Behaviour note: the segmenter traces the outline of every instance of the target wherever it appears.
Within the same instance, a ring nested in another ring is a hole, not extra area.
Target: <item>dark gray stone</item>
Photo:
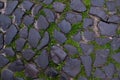
[[[27,64],[25,67],[25,75],[32,78],[37,78],[38,76],[39,71],[34,64]]]
[[[3,30],[4,30],[8,29],[11,24],[11,19],[7,16],[6,15],[0,14],[0,28],[1,26]]]
[[[4,43],[4,37],[3,39],[4,36],[1,32],[0,34],[0,51],[3,47]]]
[[[25,58],[28,62],[30,60],[34,57],[35,53],[33,50],[29,49],[25,49],[22,53],[24,59]]]
[[[87,28],[92,26],[93,24],[93,19],[89,18],[85,18],[83,22],[83,28],[87,29]]]
[[[15,61],[9,64],[11,65],[8,66],[8,70],[9,69],[14,72],[18,72],[23,71],[25,67],[24,66],[23,62],[21,60],[17,60]]]
[[[54,63],[58,64],[65,59],[67,55],[62,48],[61,48],[57,46],[52,46],[51,51],[51,56]]]
[[[23,48],[25,44],[26,40],[22,38],[20,38],[16,40],[16,49],[17,51],[21,51]]]
[[[44,69],[48,66],[49,62],[48,58],[48,54],[46,50],[43,50],[41,54],[35,59],[35,63],[41,68]]]
[[[55,77],[59,74],[58,73],[54,68],[48,68],[45,72],[46,75],[50,77]]]
[[[40,15],[36,23],[36,26],[34,26],[38,29],[47,29],[49,26],[49,24],[45,17],[42,15]]]
[[[97,68],[94,74],[95,77],[104,79],[105,77],[105,73],[101,70],[98,68]]]
[[[114,24],[110,24],[100,21],[98,25],[98,27],[100,30],[101,35],[110,36],[114,36],[116,33],[117,27],[118,26]]]
[[[89,80],[85,77],[81,77],[77,80]]]
[[[84,34],[84,38],[88,41],[91,41],[95,39],[95,33],[91,31],[87,30],[85,32],[84,30],[83,36]]]
[[[37,48],[39,50],[43,48],[47,45],[48,45],[50,39],[49,34],[48,32],[45,32],[43,37],[40,42],[40,43]]]
[[[6,48],[3,50],[6,55],[9,56],[15,56],[15,53],[11,47],[7,48]]]
[[[118,10],[119,12],[120,10],[120,6],[119,2],[120,4],[120,0],[116,0],[115,3],[116,1],[116,6]]]
[[[17,77],[17,78],[14,79],[16,80],[25,80],[22,78]]]
[[[55,22],[55,14],[52,10],[45,8],[44,10],[46,17],[49,23],[50,22]]]
[[[31,25],[32,23],[33,25],[34,19],[32,16],[25,15],[27,16],[24,16],[23,23],[27,26]]]
[[[5,9],[5,13],[6,15],[10,15],[14,10],[17,6],[18,5],[18,1],[7,1],[7,4]]]
[[[30,10],[34,4],[34,3],[28,0],[24,0],[26,1],[23,1],[21,5],[23,9],[28,10]]]
[[[70,76],[69,78],[67,74],[66,76],[66,74],[62,72],[60,76],[60,80],[69,80]]]
[[[54,37],[59,43],[63,43],[67,40],[66,36],[62,33],[56,30],[54,30]]]
[[[103,7],[105,2],[105,0],[91,0],[91,4],[94,6]]]
[[[112,57],[116,62],[120,63],[120,53],[119,53],[112,55]]]
[[[4,8],[4,2],[0,1],[0,9]]]
[[[76,42],[80,42],[82,40],[82,36],[80,32],[79,32],[73,36],[73,40],[78,41]]]
[[[73,8],[73,10],[78,12],[82,12],[86,11],[86,7],[83,3],[82,0],[71,0],[70,6],[72,10]]]
[[[2,55],[0,55],[0,68],[6,66],[4,65],[8,64],[9,60],[5,57]]]
[[[75,12],[69,12],[65,15],[67,16],[65,17],[67,21],[68,21],[72,24],[74,24],[82,21],[82,18],[81,14],[79,14]]]
[[[54,2],[53,5],[54,10],[57,12],[63,12],[65,8],[66,5],[60,2]]]
[[[29,28],[26,27],[22,28],[20,31],[19,29],[19,33],[20,37],[26,39],[28,36],[28,29]]]
[[[114,78],[111,80],[119,80],[119,78]]]
[[[31,47],[36,48],[40,39],[41,39],[41,37],[39,33],[36,29],[32,28],[31,28],[29,32],[28,41],[31,46]]]
[[[111,12],[116,12],[116,6],[115,1],[107,1],[106,3],[107,9]]]
[[[97,50],[96,53],[96,57],[93,65],[95,66],[93,67],[101,67],[106,63],[109,52],[109,49],[103,49],[101,50]]]
[[[71,25],[68,21],[64,20],[62,20],[58,25],[58,26],[61,30],[61,31],[65,33],[69,33],[71,29]]]
[[[42,9],[42,5],[40,3],[39,5],[35,5],[32,10],[32,15],[36,16],[34,15],[38,14],[38,12]]]
[[[52,0],[44,0],[43,3],[48,4],[50,4],[54,1]]]
[[[114,50],[116,50],[120,48],[120,38],[113,38],[112,42],[111,43],[111,48]]]
[[[10,44],[16,35],[18,31],[15,25],[11,25],[7,31],[6,32],[5,40],[5,44]]]
[[[108,22],[115,23],[119,24],[120,22],[120,17],[117,15],[113,15],[109,16]]]
[[[74,77],[78,76],[76,75],[79,74],[81,67],[80,69],[81,61],[77,59],[68,59],[66,62],[65,66],[63,67],[63,71],[69,75],[73,77]]]
[[[90,56],[82,56],[80,57],[82,62],[82,63],[84,66],[86,74],[88,77],[91,76],[92,68],[92,60]]]

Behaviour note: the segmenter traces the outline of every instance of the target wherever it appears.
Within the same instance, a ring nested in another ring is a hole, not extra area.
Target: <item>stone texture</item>
[[[112,55],[112,57],[116,62],[120,63],[120,53],[115,53],[117,54]]]
[[[114,50],[116,50],[120,48],[120,38],[113,38],[112,42],[111,43],[111,48]]]
[[[113,15],[109,16],[108,22],[115,23],[119,24],[120,22],[120,17],[117,15]]]
[[[58,73],[54,68],[48,68],[45,72],[46,75],[50,77],[55,77],[59,74]]]
[[[24,9],[29,11],[32,7],[34,5],[33,2],[29,1],[30,0],[26,0],[24,1],[23,1],[21,5],[23,9]]]
[[[53,5],[54,10],[57,12],[63,12],[63,11],[65,8],[65,4],[64,4],[60,2],[54,2]]]
[[[0,34],[0,50],[3,48],[4,42],[3,34],[1,32]]]
[[[108,11],[112,12],[116,12],[116,6],[115,1],[107,1],[106,4]]]
[[[94,74],[95,77],[103,79],[105,78],[105,74],[101,69],[97,68]]]
[[[39,5],[35,5],[32,10],[32,15],[36,16],[34,15],[38,14],[39,10],[43,9],[42,8],[42,5],[40,3]]]
[[[0,1],[0,9],[4,8],[4,2]]]
[[[94,6],[103,7],[105,3],[105,0],[96,0],[98,1],[94,0],[91,0],[91,4]]]
[[[44,0],[43,3],[48,4],[50,4],[54,1],[52,0]]]
[[[90,28],[93,24],[93,19],[89,18],[85,18],[83,21],[83,26],[86,30],[89,26]]]
[[[79,32],[74,35],[73,36],[73,40],[78,41],[76,42],[80,42],[82,40],[82,36],[80,32]]]
[[[20,38],[16,40],[16,49],[17,51],[21,51],[23,48],[25,44],[26,40],[22,38]]]
[[[20,31],[19,29],[19,33],[20,37],[26,39],[28,36],[28,29],[29,28],[26,27],[22,28]]]
[[[4,65],[8,64],[9,60],[5,57],[2,55],[0,55],[0,68],[6,66]]]
[[[77,80],[89,80],[85,77],[81,77]]]
[[[84,34],[84,38],[88,41],[91,41],[95,39],[95,33],[91,31],[87,30],[85,32],[84,30],[83,36]]]
[[[25,16],[24,15],[23,23],[27,26],[31,25],[32,23],[33,25],[34,19],[32,16],[27,16],[29,15]]]
[[[10,57],[15,56],[15,53],[11,47],[8,47],[3,50],[3,52],[8,56],[12,56]]]

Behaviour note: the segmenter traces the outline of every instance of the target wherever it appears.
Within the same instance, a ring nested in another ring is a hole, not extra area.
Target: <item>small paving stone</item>
[[[92,26],[93,24],[93,19],[89,18],[85,18],[83,22],[83,28],[87,29],[87,28]]]
[[[14,80],[14,74],[11,70],[7,69],[6,69],[2,71],[1,74],[1,80]]]
[[[20,8],[17,8],[14,12],[15,19],[15,23],[18,25],[20,25],[22,20],[21,20],[25,12]]]
[[[111,80],[119,80],[119,78],[114,78]]]
[[[48,4],[50,4],[54,1],[52,0],[44,0],[43,3]]]
[[[70,6],[72,10],[73,8],[73,10],[78,12],[82,12],[86,11],[86,7],[81,0],[71,0]]]
[[[120,48],[120,38],[113,38],[112,42],[111,43],[111,48],[114,50],[116,50]]]
[[[76,42],[80,42],[82,40],[82,36],[80,32],[79,32],[73,36],[73,40],[78,41]]]
[[[108,22],[115,23],[119,24],[120,22],[120,16],[114,15],[113,15],[109,17]]]
[[[54,37],[59,43],[63,43],[67,40],[66,36],[62,33],[56,30],[54,30]]]
[[[27,60],[28,60],[28,61],[32,59],[35,54],[35,52],[33,50],[29,49],[25,49],[22,53],[23,57]]]
[[[116,12],[116,6],[115,1],[107,1],[106,3],[107,9],[111,12]]]
[[[96,53],[96,57],[94,63],[94,67],[100,67],[104,65],[106,63],[109,52],[109,49],[104,49],[102,50],[97,50]]]
[[[6,15],[0,14],[0,28],[1,26],[3,30],[4,30],[8,29],[11,24],[11,19],[7,16]]]
[[[13,57],[11,56],[15,56],[15,53],[11,47],[3,49],[4,53],[7,55]]]
[[[100,30],[101,35],[110,36],[114,36],[116,33],[117,27],[118,26],[114,24],[110,24],[100,21],[98,25],[98,27]]]
[[[36,29],[32,28],[31,28],[29,32],[28,41],[31,46],[31,47],[36,48],[40,39],[41,39],[41,37],[39,33]]]
[[[54,12],[52,10],[45,8],[44,10],[46,17],[49,23],[50,22],[55,22],[55,17],[56,17]]]
[[[61,31],[65,33],[69,33],[71,29],[71,25],[68,21],[64,20],[62,20],[58,25],[58,26],[61,30]]]
[[[0,55],[0,68],[6,66],[4,65],[8,64],[9,60],[5,57],[2,55]]]
[[[0,1],[0,9],[4,8],[4,2]]]
[[[55,77],[59,74],[58,73],[54,68],[48,68],[45,72],[46,75],[50,77]]]
[[[10,44],[11,43],[13,39],[16,35],[18,31],[15,25],[11,25],[7,31],[6,33],[5,40],[5,44]]]
[[[77,80],[89,80],[85,77],[81,77]]]
[[[114,54],[112,57],[116,62],[120,63],[120,53],[116,53],[118,54]]]
[[[65,44],[67,45],[64,45],[64,47],[68,52],[71,56],[72,55],[79,53],[78,52],[77,48],[69,44]]]
[[[42,9],[42,5],[40,3],[39,5],[35,5],[32,10],[32,15],[36,16],[34,15],[38,14],[38,12]]]
[[[24,17],[23,22],[26,26],[28,26],[32,24],[33,24],[34,20],[35,19],[31,16],[28,16],[28,15]]]
[[[49,33],[47,32],[45,32],[43,37],[40,42],[40,43],[37,48],[39,50],[43,48],[47,45],[48,45],[48,44],[50,40]]]
[[[20,37],[26,39],[28,36],[28,29],[29,28],[26,27],[22,28],[20,31],[19,29],[19,33]]]
[[[1,32],[0,34],[0,51],[2,49],[4,44],[4,40],[3,36],[4,36]]]
[[[69,75],[73,77],[77,76],[77,75],[80,71],[80,69],[81,61],[77,59],[68,59],[66,62],[64,68],[63,66],[63,71]]]
[[[95,77],[104,79],[105,77],[105,73],[101,70],[98,68],[97,68],[94,74]]]
[[[54,63],[58,64],[62,61],[64,60],[67,55],[62,48],[61,48],[57,46],[52,46],[51,51],[51,56]]]
[[[5,8],[5,13],[6,15],[10,15],[14,10],[17,6],[18,5],[18,1],[7,1],[6,10]]]
[[[95,39],[95,33],[91,31],[86,30],[86,32],[85,30],[83,34],[84,36],[87,41],[91,41]]]
[[[23,62],[21,60],[17,60],[15,61],[9,64],[11,65],[8,66],[8,70],[9,69],[14,72],[18,72],[23,71],[25,67],[24,66]]]
[[[116,0],[115,3],[116,1],[116,6],[119,11],[120,11],[120,3],[119,5],[120,1],[120,0]]]
[[[41,54],[35,59],[35,63],[37,63],[37,65],[43,69],[44,69],[48,66],[49,62],[48,58],[48,54],[46,50],[43,50]]]
[[[115,68],[114,64],[110,63],[110,64],[107,65],[109,66],[106,66],[103,68],[108,79],[111,79],[113,76],[115,72]]]
[[[39,71],[34,64],[26,64],[25,69],[25,75],[32,78],[37,78],[38,76]]]
[[[69,80],[68,74],[67,76],[66,74],[62,72],[60,78],[60,80]]]
[[[66,5],[60,2],[54,2],[53,5],[54,10],[57,12],[63,12],[63,10],[64,10]]]
[[[96,7],[92,7],[91,6],[90,11],[89,13],[98,17],[106,21],[107,20],[107,16],[105,12],[102,8]]]
[[[16,80],[25,80],[22,78],[17,77],[17,78],[14,79]]]
[[[98,1],[94,0],[91,0],[91,4],[94,6],[103,7],[105,2],[105,0],[96,0]]]
[[[22,38],[20,38],[16,40],[16,49],[17,51],[21,51],[23,48],[25,44],[26,40]]]
[[[42,15],[40,15],[36,23],[36,24],[35,28],[40,29],[47,29],[49,26],[49,24],[45,17]]]
[[[81,43],[80,46],[81,47],[84,54],[85,55],[89,55],[93,52],[94,46],[89,44],[83,43]]]
[[[65,17],[67,21],[68,21],[72,24],[74,24],[82,21],[82,18],[81,14],[79,14],[75,12],[69,12],[65,15],[67,16]]]
[[[90,56],[82,56],[80,57],[82,61],[82,63],[84,66],[86,74],[88,77],[91,75],[92,67],[92,60]]]

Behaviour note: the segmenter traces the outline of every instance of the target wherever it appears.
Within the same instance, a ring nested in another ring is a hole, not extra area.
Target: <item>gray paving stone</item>
[[[114,78],[111,80],[119,80],[119,78]]]
[[[80,42],[82,40],[82,36],[80,32],[76,33],[73,37],[73,41],[74,40],[78,42]]]
[[[112,57],[116,62],[120,63],[120,53],[115,53],[117,54],[112,55]]]
[[[0,68],[6,66],[4,65],[8,64],[9,60],[5,57],[2,55],[0,55]]]
[[[14,79],[16,80],[25,80],[22,78],[17,77],[17,78]]]
[[[114,50],[116,50],[120,48],[120,38],[113,38],[112,42],[111,43],[111,48]]]
[[[118,10],[119,12],[120,10],[120,6],[119,2],[120,4],[120,0],[116,0],[115,3],[116,1],[116,6]]]
[[[2,49],[4,44],[4,40],[3,36],[4,36],[1,32],[0,34],[0,51]]]
[[[31,25],[32,23],[33,25],[34,19],[32,16],[25,15],[27,16],[24,16],[23,23],[27,26]]]
[[[83,21],[83,28],[87,29],[87,28],[92,26],[93,24],[93,19],[89,18],[85,18]]]
[[[71,25],[68,21],[64,20],[62,20],[58,25],[58,26],[61,30],[61,31],[65,33],[69,33],[71,29]]]
[[[82,12],[86,11],[86,7],[83,3],[82,0],[71,0],[70,6],[72,10],[73,8],[73,10],[78,12]]]
[[[85,30],[83,34],[85,39],[88,41],[91,41],[95,39],[95,33],[91,31],[87,30]]]
[[[66,5],[60,2],[54,2],[53,5],[54,10],[57,12],[63,12],[65,8]]]
[[[91,0],[92,7],[93,6],[103,7],[105,3],[105,0],[96,0],[98,1],[94,0]]]
[[[106,4],[108,11],[112,12],[116,12],[116,6],[115,1],[107,1]]]
[[[119,24],[120,22],[120,17],[117,15],[113,15],[109,16],[108,22],[115,23]]]
[[[68,59],[66,62],[64,68],[63,66],[63,71],[69,75],[73,77],[76,77],[77,75],[80,71],[81,61],[77,59]]]
[[[77,80],[89,80],[85,77],[81,77]]]
[[[20,28],[19,33],[20,37],[26,39],[28,36],[28,29],[29,28],[25,27],[21,29]]]
[[[8,48],[4,48],[3,51],[7,56],[12,56],[10,57],[15,56],[15,52],[13,51],[12,47],[6,47]]]
[[[105,78],[105,74],[101,69],[97,68],[94,74],[95,77],[104,79]]]
[[[4,2],[0,1],[0,9],[4,8]]]
[[[68,74],[67,76],[66,74],[62,72],[60,76],[60,80],[69,80]]]
[[[26,40],[22,38],[20,38],[16,40],[16,49],[17,51],[21,51],[23,48],[25,44]]]
[[[54,68],[48,68],[45,72],[46,75],[50,77],[55,77],[59,74],[58,73]]]
[[[32,10],[32,15],[36,16],[34,15],[38,14],[38,12],[42,9],[42,5],[40,3],[39,5],[35,5]]]
[[[54,1],[52,0],[44,0],[43,3],[48,4],[50,4]]]

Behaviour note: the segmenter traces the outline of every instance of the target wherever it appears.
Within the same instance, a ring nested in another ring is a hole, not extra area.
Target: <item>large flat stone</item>
[[[5,57],[2,55],[0,55],[0,68],[6,66],[4,65],[8,64],[9,60]]]

